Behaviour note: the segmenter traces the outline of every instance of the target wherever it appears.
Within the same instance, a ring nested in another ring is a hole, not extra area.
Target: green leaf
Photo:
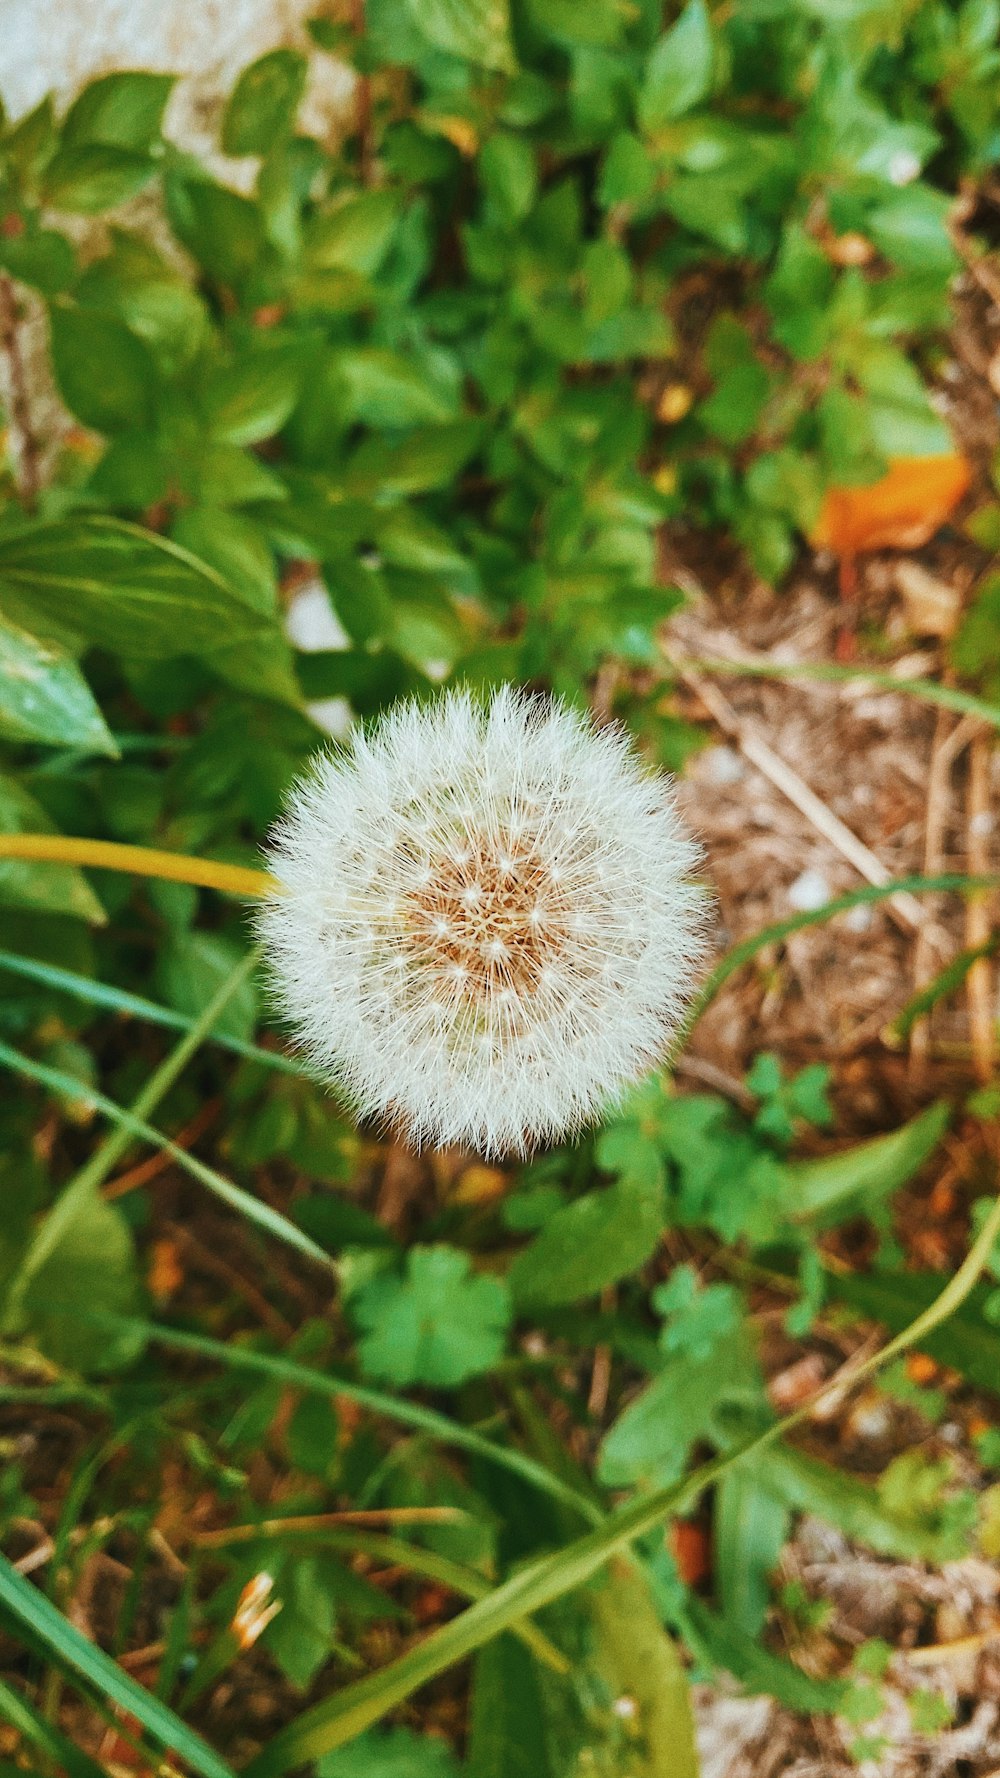
[[[665,1218],[662,1178],[656,1173],[624,1176],[618,1183],[586,1194],[555,1213],[536,1238],[515,1260],[507,1278],[518,1306],[554,1306],[591,1296],[644,1265],[658,1246]]]
[[[939,1516],[940,1477],[936,1469],[932,1497],[909,1512],[892,1509],[881,1489],[828,1463],[811,1458],[780,1440],[758,1455],[746,1467],[762,1487],[791,1511],[810,1513],[836,1526],[851,1538],[880,1553],[904,1560],[918,1559],[938,1563],[956,1559],[968,1553],[968,1531]]]
[[[697,1654],[713,1668],[722,1667],[734,1675],[751,1692],[769,1695],[790,1709],[804,1713],[838,1713],[851,1691],[850,1682],[838,1679],[816,1678],[771,1652],[757,1640],[747,1636],[711,1611],[703,1601],[692,1595],[686,1603],[684,1614],[685,1635]]]
[[[714,1571],[720,1605],[726,1623],[750,1638],[758,1637],[762,1630],[770,1603],[770,1580],[790,1530],[791,1510],[785,1502],[763,1487],[751,1464],[729,1469],[716,1492],[713,1517]]]
[[[0,266],[21,282],[33,287],[46,296],[58,295],[70,285],[76,273],[76,261],[72,246],[62,233],[30,225],[22,233],[0,238]]]
[[[499,1278],[471,1275],[468,1256],[451,1247],[417,1247],[409,1253],[405,1279],[380,1276],[351,1299],[352,1312],[365,1332],[359,1344],[359,1357],[364,1373],[403,1386],[417,1381],[448,1388],[490,1369],[503,1353],[511,1312],[507,1287]]]
[[[140,1296],[134,1241],[122,1214],[95,1191],[82,1200],[49,1256],[34,1274],[20,1299],[18,1321],[26,1327],[45,1356],[57,1364],[90,1376],[114,1371],[133,1361],[142,1350],[144,1338],[131,1328],[111,1332],[84,1319],[80,1313],[126,1316],[136,1314]]]
[[[95,925],[105,925],[107,915],[83,874],[76,866],[0,858],[0,904],[51,913],[67,914]],[[14,778],[0,774],[0,833],[50,833],[55,831],[53,823],[37,800]]]
[[[0,618],[0,735],[10,740],[39,742],[52,746],[72,747],[85,752],[117,756],[117,748],[84,677],[72,659],[53,644],[42,643],[33,636]]]
[[[428,43],[450,55],[488,69],[511,73],[516,70],[507,0],[406,0],[406,9],[413,24]]]
[[[61,133],[63,145],[74,146],[85,143],[97,143],[135,151],[148,150],[158,139],[164,110],[177,76],[143,71],[129,71],[109,74],[91,81],[75,99],[62,124]]]
[[[315,214],[307,228],[304,243],[304,262],[313,271],[350,270],[367,277],[377,272],[391,244],[400,216],[400,196],[390,188],[350,194],[339,194],[335,208]]]
[[[254,610],[232,590],[223,577],[181,547],[138,526],[106,517],[77,515],[0,537],[0,580],[6,614],[38,634],[103,647],[134,660],[157,660],[187,653],[208,652],[273,631],[274,620]]]
[[[658,40],[649,57],[638,103],[639,121],[645,132],[651,133],[683,115],[706,97],[711,88],[714,52],[710,18],[704,0],[690,0],[675,25]]]
[[[71,411],[85,424],[105,434],[129,428],[144,429],[151,424],[157,375],[154,361],[147,346],[118,319],[60,304],[50,311],[50,332],[53,368],[60,393]]]
[[[186,1763],[199,1778],[234,1778],[233,1769],[167,1706],[139,1684],[93,1642],[76,1629],[33,1583],[23,1577],[5,1557],[0,1556],[0,1614],[31,1632],[48,1653],[57,1669],[96,1691],[98,1696],[136,1720],[158,1745]]]
[[[241,949],[217,934],[197,930],[171,934],[161,952],[156,967],[156,985],[169,1004],[193,1020],[204,1010],[240,961]],[[230,1000],[215,1024],[216,1034],[249,1043],[255,1029],[257,1017],[257,997],[253,981],[248,978]]]
[[[351,1744],[328,1755],[317,1763],[316,1778],[460,1778],[460,1769],[448,1746],[437,1737],[420,1736],[405,1727],[384,1731],[370,1731],[356,1738]]]
[[[746,1327],[741,1321],[727,1329],[696,1356],[682,1350],[668,1357],[654,1378],[620,1415],[602,1442],[598,1467],[599,1478],[608,1486],[617,1487],[635,1483],[645,1486],[667,1484],[681,1475],[689,1452],[700,1438],[713,1435],[720,1409],[734,1402],[759,1401],[761,1381]]]
[[[428,421],[446,421],[454,418],[458,407],[457,393],[434,382],[418,367],[399,354],[380,347],[371,346],[345,350],[337,356],[336,366],[345,394],[344,420],[362,420],[373,426],[400,428]]]
[[[290,48],[278,48],[259,58],[242,72],[227,103],[221,126],[221,144],[225,153],[235,156],[268,154],[274,145],[294,133],[296,115],[305,87],[307,64],[305,57]]]
[[[58,210],[96,215],[133,197],[150,181],[157,169],[157,163],[148,155],[100,143],[87,143],[60,149],[48,164],[44,179],[44,193],[47,204]]]
[[[252,201],[229,189],[205,179],[185,179],[179,172],[171,171],[165,180],[165,193],[168,218],[177,236],[209,276],[225,286],[239,290],[257,271],[266,252],[265,238],[261,213]]]
[[[673,1642],[662,1626],[641,1569],[623,1556],[610,1562],[601,1583],[588,1590],[582,1603],[594,1622],[597,1642],[594,1662],[614,1701],[627,1697],[636,1707],[632,1730],[635,1740],[628,1754],[628,1770],[636,1778],[698,1778],[699,1769],[692,1704],[686,1673]]]
[[[557,1778],[547,1752],[544,1704],[538,1668],[522,1645],[509,1635],[501,1635],[481,1650],[475,1660],[470,1708],[469,1743],[469,1762],[474,1778]],[[331,1755],[330,1771],[333,1778],[335,1769]],[[381,1770],[372,1778],[381,1778]]]
[[[305,369],[305,360],[297,350],[280,349],[268,351],[258,351],[211,371],[199,388],[199,400],[213,438],[233,445],[242,446],[269,438],[281,428],[295,405]]]
[[[843,1220],[849,1215],[880,1202],[912,1177],[938,1144],[950,1118],[950,1108],[939,1101],[898,1130],[836,1154],[816,1160],[789,1164],[786,1175],[788,1181],[785,1210],[796,1221]]]

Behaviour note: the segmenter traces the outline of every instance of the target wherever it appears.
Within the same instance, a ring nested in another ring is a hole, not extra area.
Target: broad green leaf
[[[221,140],[224,153],[235,156],[268,154],[275,143],[293,134],[296,114],[305,86],[307,63],[305,57],[290,48],[278,48],[266,54],[243,70],[230,96],[222,119]]]
[[[250,199],[205,179],[187,179],[172,171],[164,181],[168,217],[177,236],[211,278],[226,286],[239,289],[258,269],[265,251],[265,237],[260,210]]]
[[[96,214],[124,202],[138,193],[156,173],[157,163],[148,155],[101,143],[85,143],[60,149],[49,163],[43,180],[46,203],[56,210]]]
[[[790,1164],[787,1169],[788,1186],[784,1209],[796,1221],[842,1220],[848,1215],[882,1201],[914,1175],[938,1144],[950,1118],[949,1106],[939,1101],[899,1130],[822,1159]]]
[[[662,1179],[655,1173],[648,1175],[628,1175],[615,1184],[588,1193],[555,1213],[532,1243],[515,1260],[507,1278],[518,1306],[567,1304],[591,1296],[645,1264],[657,1247],[665,1219]]]
[[[90,1314],[128,1316],[136,1313],[141,1295],[132,1233],[119,1210],[94,1191],[82,1201],[50,1254],[32,1277],[19,1301],[19,1319],[45,1356],[57,1364],[90,1376],[115,1371],[133,1361],[143,1349],[143,1337],[130,1327],[112,1332],[81,1317],[81,1309]]]
[[[414,25],[424,38],[437,49],[484,68],[509,73],[516,69],[507,0],[406,0],[406,8]]]
[[[105,925],[107,916],[83,873],[73,865],[2,858],[0,862],[0,905],[57,914],[67,914],[95,925]],[[0,833],[50,833],[55,831],[52,821],[34,797],[13,777],[0,775]]]
[[[61,135],[64,146],[75,146],[85,143],[97,143],[135,151],[148,150],[159,137],[162,116],[176,77],[147,71],[128,71],[108,74],[91,81],[75,99],[62,124]]]
[[[211,650],[269,632],[274,621],[252,610],[218,573],[179,546],[141,527],[110,518],[80,515],[10,533],[0,538],[0,585],[6,615],[38,634],[97,645],[136,660],[154,660]]]
[[[315,271],[346,270],[369,276],[376,273],[386,254],[396,230],[400,215],[400,200],[397,193],[387,188],[346,195],[340,194],[334,208],[318,212],[312,219],[305,233],[304,260],[309,269]]]
[[[501,1635],[485,1646],[477,1655],[473,1672],[469,1732],[469,1763],[475,1778],[560,1778],[554,1769],[546,1745],[546,1721],[540,1672],[525,1648],[510,1635]],[[329,1764],[330,1778],[337,1778],[333,1755]]]
[[[210,372],[200,386],[199,400],[213,438],[232,445],[242,446],[267,439],[281,428],[295,405],[305,368],[303,355],[296,350],[280,349],[254,352]]]
[[[20,1575],[6,1557],[0,1556],[0,1612],[6,1619],[29,1630],[46,1651],[56,1668],[96,1692],[98,1696],[136,1720],[158,1745],[186,1763],[198,1778],[234,1778],[233,1769],[166,1705],[126,1673],[110,1656],[72,1625],[33,1582]]]
[[[458,408],[457,392],[431,380],[421,369],[399,354],[380,347],[347,348],[337,356],[336,368],[344,388],[346,407],[343,418],[362,420],[374,426],[400,428],[428,421],[445,421],[455,419]]]
[[[70,242],[59,231],[32,226],[20,233],[0,238],[0,266],[19,281],[35,288],[46,296],[53,296],[65,290],[73,280],[76,269],[76,259]]]
[[[381,1275],[350,1300],[352,1312],[364,1330],[359,1346],[359,1358],[365,1374],[401,1385],[418,1382],[451,1387],[489,1369],[502,1356],[511,1312],[507,1288],[497,1277],[471,1276],[468,1256],[451,1247],[415,1247],[409,1255],[405,1280]]]
[[[711,88],[714,54],[710,17],[704,0],[690,0],[675,25],[660,38],[650,54],[638,103],[639,121],[645,132],[652,133],[685,114],[706,97]]]
[[[53,367],[60,392],[68,407],[82,421],[103,434],[130,428],[143,429],[151,425],[157,372],[150,350],[120,320],[60,304],[50,310],[50,330]]]
[[[39,642],[35,637],[0,618],[0,734],[10,740],[39,742],[52,746],[72,747],[85,752],[116,756],[118,750],[84,677],[73,660],[53,644]]]

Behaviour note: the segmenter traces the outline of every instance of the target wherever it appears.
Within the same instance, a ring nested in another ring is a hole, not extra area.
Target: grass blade
[[[235,1778],[231,1767],[175,1713],[134,1681],[116,1662],[74,1628],[56,1607],[5,1558],[0,1556],[0,1612],[30,1632],[43,1645],[58,1668],[96,1690],[99,1695],[134,1717],[159,1746],[183,1760],[199,1778]]]
[[[52,964],[0,950],[0,969],[72,996],[88,1004],[183,1033],[191,1033],[199,1022],[172,1009],[138,995]],[[303,1064],[288,1056],[213,1030],[205,1034],[211,1042],[236,1054],[280,1071],[305,1078],[312,1078]]]
[[[0,1678],[0,1719],[6,1722],[18,1732],[24,1741],[36,1747],[65,1770],[69,1778],[106,1778],[106,1774],[99,1765],[64,1736],[54,1725],[47,1721],[28,1699]]]
[[[835,898],[818,908],[803,911],[768,926],[730,948],[713,968],[691,1006],[675,1044],[675,1054],[682,1049],[699,1018],[726,982],[762,950],[805,928],[823,923],[858,906],[881,903],[900,893],[927,894],[952,892],[966,894],[1000,888],[1000,876],[993,874],[980,876],[950,873],[934,876],[917,875],[896,879],[889,884],[866,887]]]
[[[570,1506],[591,1523],[603,1523],[604,1516],[594,1502],[522,1451],[497,1444],[433,1409],[286,1359],[165,1327],[147,1320],[108,1316],[107,1325],[131,1329],[167,1349],[193,1354],[223,1365],[280,1381],[300,1390],[333,1399],[339,1396],[355,1401],[386,1418],[511,1471],[541,1491]]]
[[[788,679],[804,678],[824,682],[860,682],[979,718],[992,727],[1000,728],[1000,707],[971,693],[922,678],[904,679],[873,667],[843,665],[818,662],[786,663],[727,661],[719,659],[684,660],[671,663],[680,669],[715,675]]]
[[[279,1212],[230,1181],[207,1164],[197,1159],[154,1127],[73,1076],[40,1063],[0,1041],[0,1064],[58,1093],[86,1101],[112,1121],[127,1140],[137,1137],[170,1154],[177,1164],[217,1196],[265,1232],[290,1245],[331,1272],[335,1265],[327,1253]],[[43,1248],[40,1238],[33,1246],[16,1280],[21,1290],[56,1244],[84,1195],[97,1188],[86,1170],[64,1191],[39,1234],[48,1236]]]

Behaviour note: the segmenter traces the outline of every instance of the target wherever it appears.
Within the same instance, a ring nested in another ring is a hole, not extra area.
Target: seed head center
[[[566,940],[568,928],[565,898],[529,837],[501,834],[465,837],[432,862],[429,880],[407,896],[403,918],[413,953],[433,968],[449,996],[481,1003],[508,993],[534,995],[544,972]]]

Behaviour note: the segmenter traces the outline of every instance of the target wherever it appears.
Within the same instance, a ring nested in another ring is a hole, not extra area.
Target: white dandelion
[[[257,915],[277,1000],[314,1067],[338,1086],[359,1113],[398,1127],[414,1144],[460,1144],[494,1157],[566,1136],[592,1121],[663,1056],[678,1026],[702,947],[704,893],[691,880],[698,850],[682,829],[667,780],[647,769],[618,730],[596,730],[576,711],[506,686],[482,704],[465,692],[448,692],[429,704],[402,702],[339,753],[320,756],[293,792],[288,813],[273,834],[268,861],[284,891],[266,899]]]

